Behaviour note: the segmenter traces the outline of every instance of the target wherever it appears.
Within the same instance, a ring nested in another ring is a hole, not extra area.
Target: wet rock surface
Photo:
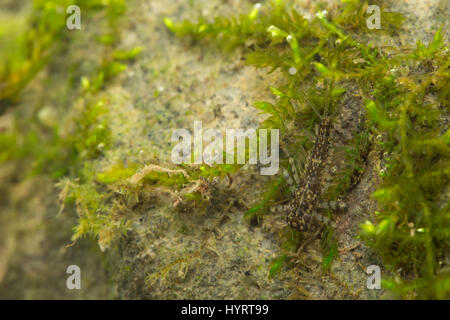
[[[2,197],[0,216],[0,298],[15,298],[228,299],[375,299],[387,297],[381,290],[368,290],[366,284],[367,279],[366,268],[370,265],[378,265],[383,269],[380,259],[357,238],[360,224],[369,219],[377,205],[369,198],[379,180],[379,155],[369,152],[365,171],[359,183],[346,197],[346,210],[332,217],[336,227],[339,256],[326,274],[322,269],[322,252],[320,239],[315,239],[298,254],[296,267],[284,270],[272,278],[268,277],[272,260],[278,256],[281,246],[279,233],[285,225],[286,212],[279,210],[272,212],[259,224],[253,225],[244,219],[245,212],[257,201],[268,178],[260,175],[258,166],[245,166],[229,180],[216,181],[210,185],[213,195],[209,207],[204,210],[176,211],[173,206],[174,195],[168,190],[142,190],[139,201],[126,210],[127,219],[132,221],[131,230],[101,255],[92,241],[82,241],[66,249],[76,217],[58,215],[59,208],[56,191],[51,182],[43,178],[17,184],[11,174]],[[255,101],[272,101],[269,86],[275,86],[281,77],[276,73],[269,75],[244,64],[241,52],[225,53],[211,45],[194,43],[190,40],[176,38],[163,26],[162,17],[196,20],[200,13],[211,16],[230,15],[249,11],[252,1],[157,1],[127,2],[127,12],[120,22],[123,47],[141,46],[145,49],[137,61],[108,87],[106,93],[113,102],[109,115],[115,147],[93,165],[100,171],[118,161],[139,161],[147,163],[170,163],[172,130],[180,128],[193,129],[193,121],[202,121],[204,128],[257,128],[262,118],[252,106]],[[381,40],[375,36],[368,35],[374,42],[412,44],[418,39],[428,40],[439,25],[449,14],[445,1],[395,1],[391,8],[407,15],[407,32],[396,39]],[[359,131],[361,99],[350,94],[345,100],[336,128],[342,146]],[[65,287],[65,268],[71,264],[79,264],[86,279],[82,291],[70,292]],[[307,15],[310,1],[301,1],[298,5]],[[2,168],[1,176],[8,177],[8,168]],[[113,286],[108,284],[108,278],[112,279]]]

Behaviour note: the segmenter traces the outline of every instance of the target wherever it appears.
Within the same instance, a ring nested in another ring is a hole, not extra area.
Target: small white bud
[[[318,18],[322,18],[326,17],[328,13],[327,10],[323,10],[321,11],[316,13],[316,15]]]

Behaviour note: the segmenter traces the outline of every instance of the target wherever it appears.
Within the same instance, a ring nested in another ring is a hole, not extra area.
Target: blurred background
[[[104,299],[113,297],[113,290],[105,273],[105,265],[95,240],[82,238],[75,246],[69,248],[77,218],[74,209],[61,213],[61,202],[58,198],[59,191],[54,184],[64,176],[77,175],[87,157],[83,155],[86,145],[85,136],[80,136],[78,141],[73,140],[68,134],[81,129],[73,129],[73,119],[79,119],[78,111],[72,111],[75,100],[81,95],[88,95],[101,88],[104,81],[122,66],[109,64],[107,75],[102,71],[118,40],[116,21],[125,12],[125,0],[54,1],[0,0],[0,299],[56,299],[91,298]],[[84,290],[67,290],[65,282],[67,278],[66,268],[73,264],[82,266]],[[66,9],[75,4],[82,8],[82,30],[69,30],[65,24],[70,15]],[[83,75],[90,76],[95,73],[100,75],[95,84],[97,88],[89,93],[81,93],[81,79]],[[97,129],[91,142],[97,146],[105,136],[104,130]]]

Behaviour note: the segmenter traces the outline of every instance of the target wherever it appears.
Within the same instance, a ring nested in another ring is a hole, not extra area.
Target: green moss
[[[127,167],[126,168],[122,162],[120,162],[113,165],[109,168],[100,173],[97,174],[96,180],[102,183],[107,184],[111,184],[116,182],[123,181],[127,179],[137,172],[137,165],[132,165]]]
[[[292,178],[304,171],[305,160],[313,145],[314,130],[323,115],[333,119],[338,114],[349,82],[357,85],[358,91],[365,99],[366,127],[346,150],[347,165],[325,197],[334,200],[349,192],[355,183],[353,176],[362,172],[368,152],[371,148],[384,157],[380,177],[382,182],[373,196],[380,206],[371,219],[361,227],[361,237],[378,252],[397,280],[384,280],[384,286],[404,298],[448,298],[450,294],[450,276],[441,265],[450,244],[450,222],[448,201],[449,155],[450,134],[442,119],[448,111],[450,93],[448,48],[441,28],[428,45],[418,42],[415,48],[385,52],[359,40],[365,31],[368,1],[346,0],[336,9],[325,14],[323,5],[317,8],[318,14],[309,21],[300,15],[291,4],[274,0],[237,17],[201,17],[198,22],[185,21],[177,24],[168,18],[163,19],[166,27],[178,36],[191,36],[199,44],[216,43],[228,51],[238,47],[242,47],[247,64],[282,74],[282,82],[269,88],[277,102],[257,101],[254,106],[268,117],[259,127],[281,129],[281,168]],[[210,180],[216,177],[223,178],[237,171],[241,166],[182,166],[170,169],[161,166],[142,175],[134,186],[129,182],[146,168],[141,164],[117,163],[99,172],[92,167],[92,161],[101,158],[113,144],[108,116],[109,100],[100,94],[109,81],[127,68],[126,61],[135,59],[140,51],[139,47],[128,51],[113,50],[119,37],[116,21],[125,10],[124,0],[82,2],[92,11],[103,10],[110,28],[97,39],[105,48],[102,63],[93,71],[80,79],[81,87],[76,104],[78,113],[69,120],[69,132],[60,132],[59,127],[45,128],[34,125],[24,130],[27,124],[18,119],[13,130],[0,134],[0,162],[15,160],[22,161],[32,174],[48,173],[57,178],[65,176],[59,183],[66,206],[75,203],[80,221],[74,229],[73,241],[87,235],[95,237],[104,250],[114,238],[128,230],[129,224],[120,208],[145,191],[163,187],[182,192],[183,197],[197,207],[203,207],[209,202],[197,188],[208,188]],[[7,38],[11,52],[0,51],[0,86],[5,89],[0,93],[0,102],[9,104],[48,61],[53,43],[64,36],[61,32],[66,17],[57,8],[77,1],[36,1],[29,25],[24,22],[17,37]],[[269,182],[259,201],[246,213],[249,218],[264,219],[270,208],[286,200],[293,189],[281,174]],[[292,264],[291,258],[305,235],[285,227],[280,233],[281,249],[278,257],[273,260],[269,272],[271,278]],[[328,225],[322,235],[323,267],[327,271],[338,254],[334,230]],[[383,19],[389,26],[379,31],[391,35],[400,30],[402,20],[399,14],[383,12]],[[148,282],[165,277],[173,266],[180,265],[183,272],[194,255],[178,260],[147,278]],[[383,1],[369,1],[384,8]]]
[[[333,260],[338,257],[338,245],[336,237],[335,237],[333,228],[329,226],[326,226],[324,232],[323,230],[321,242],[323,256],[322,267],[324,271],[329,271],[331,267]]]
[[[78,98],[73,101],[72,111],[65,115],[58,124],[43,124],[23,110],[18,110],[12,130],[0,133],[0,162],[17,161],[21,167],[20,175],[25,178],[29,175],[49,174],[56,180],[61,179],[58,184],[62,190],[61,197],[65,204],[75,203],[80,221],[74,228],[73,242],[88,234],[98,239],[102,249],[106,248],[114,237],[126,231],[129,225],[109,201],[109,196],[104,188],[104,184],[122,180],[130,174],[130,169],[116,167],[112,170],[97,174],[90,161],[102,157],[111,145],[111,132],[108,116],[110,100],[101,96],[100,91],[108,81],[116,76],[127,68],[126,62],[135,59],[141,51],[138,47],[130,50],[114,50],[114,45],[119,34],[115,24],[125,9],[124,0],[100,1],[60,1],[34,1],[29,24],[13,41],[17,41],[20,55],[12,55],[0,48],[0,55],[6,55],[0,66],[0,102],[10,106],[12,100],[18,100],[20,92],[26,85],[48,61],[49,57],[60,52],[55,49],[63,47],[65,34],[66,8],[72,4],[78,4],[83,11],[83,17],[87,21],[92,13],[103,12],[107,20],[108,34],[113,40],[105,46],[101,64],[95,67],[89,78],[85,76],[80,79],[81,89],[74,85],[72,91],[78,91]],[[65,125],[64,131],[60,129],[59,124]],[[73,78],[68,83],[74,84]]]
[[[267,209],[274,205],[276,201],[280,199],[286,192],[283,192],[283,188],[285,184],[285,178],[281,175],[277,180],[273,180],[269,181],[264,192],[260,196],[261,200],[254,205],[245,213],[245,217],[250,220],[261,217],[265,213],[267,213]]]
[[[366,27],[366,12],[368,1],[350,0],[329,14],[321,11],[309,22],[284,1],[271,1],[253,9],[249,14],[233,18],[218,17],[211,20],[204,16],[196,23],[186,21],[175,23],[167,17],[164,21],[169,30],[179,36],[189,36],[195,39],[213,41],[228,49],[243,46],[247,63],[258,68],[269,68],[269,73],[278,70],[284,75],[284,85],[270,88],[278,98],[276,103],[256,102],[255,107],[268,115],[268,119],[260,125],[264,128],[280,128],[283,151],[281,165],[292,175],[302,171],[302,160],[312,145],[309,137],[320,116],[327,115],[332,117],[339,112],[339,102],[345,90],[345,81],[354,81],[366,101],[367,128],[347,151],[349,162],[348,169],[332,189],[331,197],[335,198],[349,191],[353,185],[352,172],[360,172],[371,144],[371,136],[379,137],[375,148],[386,157],[386,168],[382,170],[382,183],[374,194],[380,208],[375,225],[369,222],[362,226],[362,237],[382,255],[385,264],[394,272],[402,267],[402,283],[385,281],[385,286],[404,297],[443,298],[450,295],[447,276],[440,271],[440,262],[450,243],[450,227],[448,219],[448,196],[444,193],[448,190],[449,164],[449,135],[442,120],[449,104],[449,64],[448,49],[444,44],[444,36],[441,28],[427,47],[418,41],[416,48],[400,53],[395,50],[388,55],[355,39]],[[262,202],[251,208],[248,214],[254,214],[275,202],[283,183],[278,180],[262,197]],[[324,240],[324,267],[328,268],[337,253],[331,228]],[[402,24],[401,14],[382,12],[388,24],[382,32],[393,34]],[[289,251],[285,251],[272,263],[271,274],[278,272],[285,261]],[[397,70],[408,64],[410,73],[400,76]],[[289,157],[299,161],[289,162]],[[301,163],[299,168],[291,163]],[[384,8],[383,3],[374,1],[379,5]]]
[[[396,289],[419,298],[432,298],[448,296],[450,287],[443,286],[435,287],[436,291],[424,289],[424,283],[431,284],[439,274],[439,265],[445,251],[449,245],[448,197],[449,155],[448,131],[441,119],[447,111],[445,107],[449,103],[435,87],[443,88],[448,82],[448,50],[444,45],[440,28],[433,40],[426,48],[419,42],[415,51],[405,57],[409,63],[421,66],[430,63],[434,66],[426,73],[418,69],[412,71],[407,78],[399,77],[394,85],[390,84],[377,92],[379,97],[378,102],[369,103],[369,117],[374,123],[376,132],[381,137],[378,148],[387,153],[386,166],[382,170],[383,183],[373,195],[380,205],[377,226],[372,226],[368,221],[363,227],[363,235],[378,251],[393,269],[402,268],[404,276],[413,274],[415,280],[403,283]],[[433,102],[427,102],[425,96],[436,98]]]

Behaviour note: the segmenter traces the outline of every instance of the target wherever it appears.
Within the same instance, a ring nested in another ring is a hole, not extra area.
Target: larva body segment
[[[307,226],[312,220],[312,215],[316,209],[321,195],[322,173],[327,161],[329,148],[332,143],[332,132],[333,126],[329,118],[325,117],[320,122],[319,130],[316,141],[314,145],[312,153],[307,165],[304,177],[303,176],[290,204],[287,219],[288,224],[293,228],[300,231],[304,231],[308,229]]]

